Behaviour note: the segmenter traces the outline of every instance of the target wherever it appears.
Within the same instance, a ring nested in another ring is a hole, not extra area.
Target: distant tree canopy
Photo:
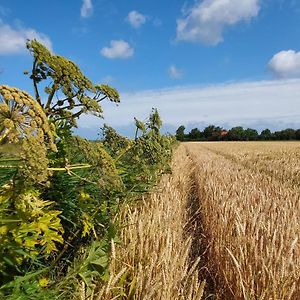
[[[260,139],[265,140],[271,140],[272,138],[272,132],[268,129],[266,129],[262,131],[260,135]]]
[[[218,126],[210,125],[204,129],[203,134],[204,138],[206,138],[208,140],[218,140],[221,135],[222,128]]]
[[[184,133],[185,129],[185,125],[184,127],[183,125],[179,127],[176,131],[176,139],[180,141],[183,141],[185,139],[185,135]]]
[[[182,141],[247,141],[270,140],[300,140],[300,129],[295,130],[295,129],[288,128],[280,131],[271,132],[270,128],[262,130],[260,134],[254,129],[249,128],[245,129],[240,126],[234,127],[229,130],[223,128],[218,126],[212,125],[205,127],[203,131],[199,130],[198,128],[194,128],[189,132],[185,134],[185,126],[181,125],[176,131],[176,136],[177,140]]]
[[[197,128],[195,128],[191,130],[189,134],[189,136],[188,134],[190,140],[200,140],[202,138],[202,134],[200,130]]]

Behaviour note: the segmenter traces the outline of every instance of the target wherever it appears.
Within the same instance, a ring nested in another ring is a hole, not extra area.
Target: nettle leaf
[[[82,222],[83,226],[82,237],[86,237],[85,236],[90,234],[90,232],[95,230],[94,227],[94,223],[93,225],[92,219],[87,213],[83,213],[82,216]]]
[[[15,215],[11,217],[11,222],[6,222],[5,226],[2,226],[1,229],[4,234],[5,239],[1,239],[1,252],[5,251],[8,255],[14,261],[16,265],[20,265],[25,258],[35,259],[40,254],[44,254],[48,255],[57,250],[56,244],[64,242],[62,235],[64,231],[59,218],[60,211],[52,210],[49,208],[52,202],[43,200],[39,198],[39,193],[35,190],[31,188],[22,192],[16,197],[12,197],[8,200],[16,207]],[[15,218],[19,218],[18,222],[16,222]],[[9,216],[8,219],[4,221],[9,221]],[[5,269],[5,266],[1,267]]]
[[[103,256],[100,257],[92,261],[91,262],[92,265],[95,266],[99,266],[103,268],[106,268],[108,265],[108,255],[107,257],[106,253],[104,253]]]
[[[49,206],[54,203],[50,201],[46,201],[39,198],[40,194],[37,190],[31,189],[29,189],[18,195],[15,201],[15,206],[19,214],[26,218],[31,218],[39,216],[44,213],[44,208]]]
[[[32,249],[30,248],[36,248],[34,247],[40,243],[38,241],[31,238],[25,238],[24,240],[24,244],[25,248],[29,249],[28,248]]]

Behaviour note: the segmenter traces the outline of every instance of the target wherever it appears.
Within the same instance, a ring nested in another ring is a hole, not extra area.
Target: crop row
[[[297,144],[286,144],[282,150],[281,145],[259,144],[214,144],[185,144],[196,166],[196,176],[197,192],[201,207],[202,224],[206,243],[209,247],[208,253],[209,259],[208,267],[214,275],[218,284],[218,292],[220,299],[298,299],[300,294],[299,284],[300,262],[300,245],[298,240],[300,232],[300,197],[298,187],[288,184],[283,180],[289,175],[289,165],[293,171],[297,169],[296,157],[299,157],[299,149]],[[279,162],[283,165],[277,170]]]

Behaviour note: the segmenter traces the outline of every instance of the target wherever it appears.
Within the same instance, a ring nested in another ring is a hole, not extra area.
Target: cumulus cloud
[[[82,3],[82,4],[80,12],[82,18],[87,18],[91,16],[93,12],[93,7],[92,0],[83,0]]]
[[[131,11],[128,15],[126,19],[128,19],[127,20],[133,28],[138,28],[142,26],[142,25],[146,23],[146,17],[142,14],[136,11]]]
[[[109,103],[103,103],[104,114],[105,118],[104,122],[116,127],[126,126],[136,117],[143,120],[148,116],[152,107],[157,107],[164,123],[177,127],[182,124],[186,125],[193,124],[201,124],[205,125],[214,124],[228,128],[239,125],[247,126],[256,128],[260,130],[270,126],[271,129],[281,129],[289,127],[300,127],[300,79],[291,79],[289,80],[278,80],[223,84],[196,87],[190,86],[175,88],[141,91],[133,93],[121,93],[121,104],[117,107],[113,106]],[[99,120],[95,119],[91,116],[87,116],[79,120],[79,128],[99,128]]]
[[[126,59],[132,57],[134,53],[134,50],[126,41],[122,40],[112,40],[110,43],[110,47],[105,47],[101,49],[101,54],[105,57],[111,59],[115,59],[117,58],[122,59]]]
[[[285,51],[282,51],[274,55],[271,60],[270,60],[268,65],[270,70],[271,70],[276,77],[283,78],[295,78],[300,77],[300,51],[298,52],[297,52],[293,50],[289,50]]]
[[[200,42],[209,45],[216,45],[223,41],[223,33],[225,28],[236,24],[242,21],[248,21],[253,17],[257,16],[260,8],[259,4],[259,0],[205,0],[201,1],[197,1],[195,5],[184,13],[184,17],[177,20],[177,40],[181,41]]]
[[[0,55],[5,55],[18,54],[24,52],[26,49],[26,42],[29,38],[29,40],[36,39],[43,44],[49,49],[52,50],[52,44],[50,39],[45,34],[37,32],[35,29],[30,28],[26,28],[20,27],[14,28],[9,25],[4,23],[0,19]]]
[[[180,70],[173,64],[169,67],[168,71],[170,78],[174,79],[178,79],[182,78],[183,74],[182,70]]]

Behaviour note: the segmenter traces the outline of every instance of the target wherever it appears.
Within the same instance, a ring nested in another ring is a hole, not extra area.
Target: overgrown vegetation
[[[153,109],[146,123],[136,120],[137,129],[135,141],[121,136],[112,128],[105,124],[102,141],[92,142],[72,135],[72,129],[76,124],[76,120],[84,113],[90,113],[102,118],[102,110],[100,102],[106,99],[116,103],[120,101],[118,91],[106,85],[94,85],[80,70],[74,63],[61,56],[55,55],[34,39],[26,45],[33,55],[33,64],[31,72],[26,71],[32,81],[35,93],[35,98],[20,89],[0,85],[0,284],[0,297],[7,299],[69,299],[83,295],[88,298],[93,292],[96,282],[105,281],[109,278],[109,264],[112,241],[118,242],[118,225],[115,221],[115,216],[125,201],[133,200],[151,188],[162,173],[167,172],[174,140],[171,136],[164,136],[160,134],[161,121],[157,110]]]
[[[175,137],[160,134],[162,123],[157,109],[153,109],[145,122],[135,119],[135,138],[131,140],[118,134],[115,129],[105,123],[99,141],[90,141],[73,135],[72,131],[79,117],[86,112],[103,118],[101,101],[120,102],[119,94],[115,89],[106,85],[94,85],[73,62],[52,53],[34,39],[26,44],[33,56],[32,72],[25,71],[33,83],[34,97],[16,88],[0,85],[0,298],[9,300],[72,299],[170,299],[246,299],[299,299],[300,250],[298,241],[299,231],[299,145],[295,143],[181,143],[170,164]],[[228,131],[212,125],[205,128],[203,132],[195,128],[187,135],[184,126],[179,127],[176,133],[177,140],[245,140],[298,139],[299,132],[291,129],[273,133],[265,129],[259,136],[256,130],[235,127]],[[160,178],[160,184],[153,189]]]

